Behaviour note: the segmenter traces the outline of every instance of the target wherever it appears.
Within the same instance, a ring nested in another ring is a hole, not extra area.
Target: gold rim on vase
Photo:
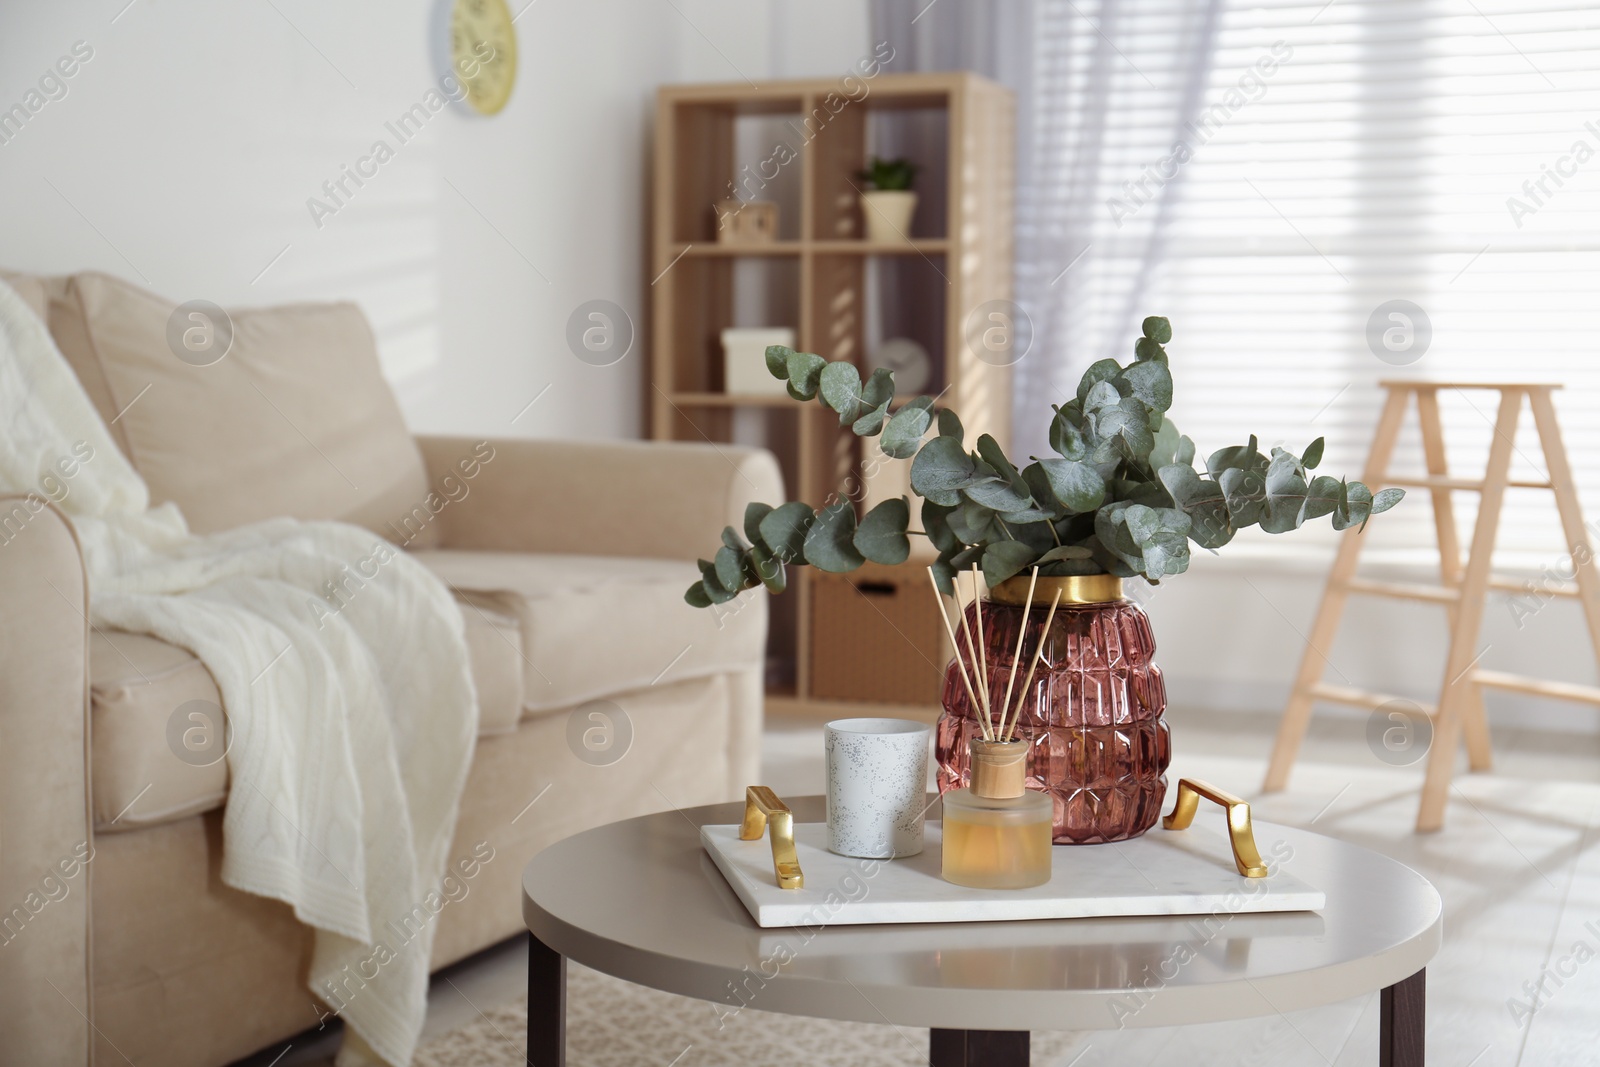
[[[1123,599],[1122,578],[1107,574],[1094,574],[1053,577],[1039,576],[1033,595],[1033,605],[1050,605],[1059,589],[1061,605],[1081,605],[1113,602]],[[1019,575],[1003,582],[989,590],[989,599],[998,603],[1016,606],[1026,606],[1031,576]]]

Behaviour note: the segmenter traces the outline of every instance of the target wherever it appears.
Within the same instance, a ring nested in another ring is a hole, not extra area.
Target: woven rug
[[[927,1030],[825,1020],[746,1010],[721,1025],[711,1004],[634,985],[575,964],[568,964],[568,1064],[572,1067],[759,1067],[783,1063],[822,1067],[927,1067]],[[486,1011],[472,1022],[427,1042],[417,1053],[413,1067],[525,1067],[526,999]],[[1079,1043],[1075,1034],[1036,1033],[1033,1037],[1033,1063],[1039,1067],[1066,1067]]]

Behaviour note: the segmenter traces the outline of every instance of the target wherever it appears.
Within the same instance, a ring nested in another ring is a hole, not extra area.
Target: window
[[[1024,250],[1019,289],[1037,312],[1036,335],[1060,337],[1048,386],[1060,395],[1095,358],[1128,359],[1141,316],[1165,313],[1174,322],[1175,421],[1204,455],[1257,431],[1264,444],[1299,449],[1319,434],[1329,438],[1322,470],[1359,477],[1387,377],[1564,382],[1556,402],[1588,517],[1600,521],[1600,280],[1600,13],[1587,4],[1494,0],[1215,0],[1214,4],[1153,0],[1101,4],[1041,2],[1034,55],[1035,136],[1022,204],[1039,242]],[[1558,559],[1563,541],[1549,492],[1512,489],[1500,527],[1503,562],[1543,566]],[[1486,459],[1496,395],[1445,391],[1440,394],[1453,475],[1474,476]],[[1434,543],[1427,498],[1416,493],[1383,529],[1379,543],[1417,551]],[[1534,477],[1543,470],[1537,438],[1525,412],[1512,477]],[[1422,470],[1413,412],[1393,470]],[[1476,497],[1458,492],[1458,520],[1472,523]],[[1038,422],[1023,425],[1024,450],[1038,450]],[[1041,372],[1020,368],[1034,396]]]

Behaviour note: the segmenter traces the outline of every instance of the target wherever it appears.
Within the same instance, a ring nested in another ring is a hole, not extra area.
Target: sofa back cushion
[[[147,482],[153,504],[176,501],[194,532],[210,533],[277,516],[352,522],[394,539],[390,526],[424,500],[428,489],[421,457],[381,372],[371,331],[355,304],[305,304],[229,311],[233,341],[220,360],[184,348],[183,330],[204,327],[172,302],[107,275],[88,273],[46,281],[52,334],[126,455]]]

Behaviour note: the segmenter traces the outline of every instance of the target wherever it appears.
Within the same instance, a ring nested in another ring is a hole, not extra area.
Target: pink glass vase
[[[1139,837],[1156,823],[1164,797],[1171,750],[1169,729],[1163,719],[1166,697],[1161,671],[1153,662],[1155,643],[1147,615],[1136,605],[1121,598],[1120,581],[1107,575],[1039,580],[1031,609],[1024,611],[1027,578],[1016,578],[996,588],[983,603],[981,658],[986,661],[988,698],[996,716],[1005,697],[1014,657],[1018,659],[1009,710],[1021,709],[1014,735],[1028,743],[1027,787],[1047,793],[1053,802],[1055,844],[1091,844]],[[946,668],[936,742],[939,790],[943,793],[969,784],[969,740],[982,737],[980,722],[956,662]],[[979,647],[977,611],[969,605],[965,616],[975,647]],[[1064,597],[1046,634],[1044,624],[1057,587]],[[1039,641],[1044,645],[1033,680],[1023,689]],[[956,630],[962,662],[969,660],[962,631]],[[1026,627],[1018,658],[1018,627]]]

